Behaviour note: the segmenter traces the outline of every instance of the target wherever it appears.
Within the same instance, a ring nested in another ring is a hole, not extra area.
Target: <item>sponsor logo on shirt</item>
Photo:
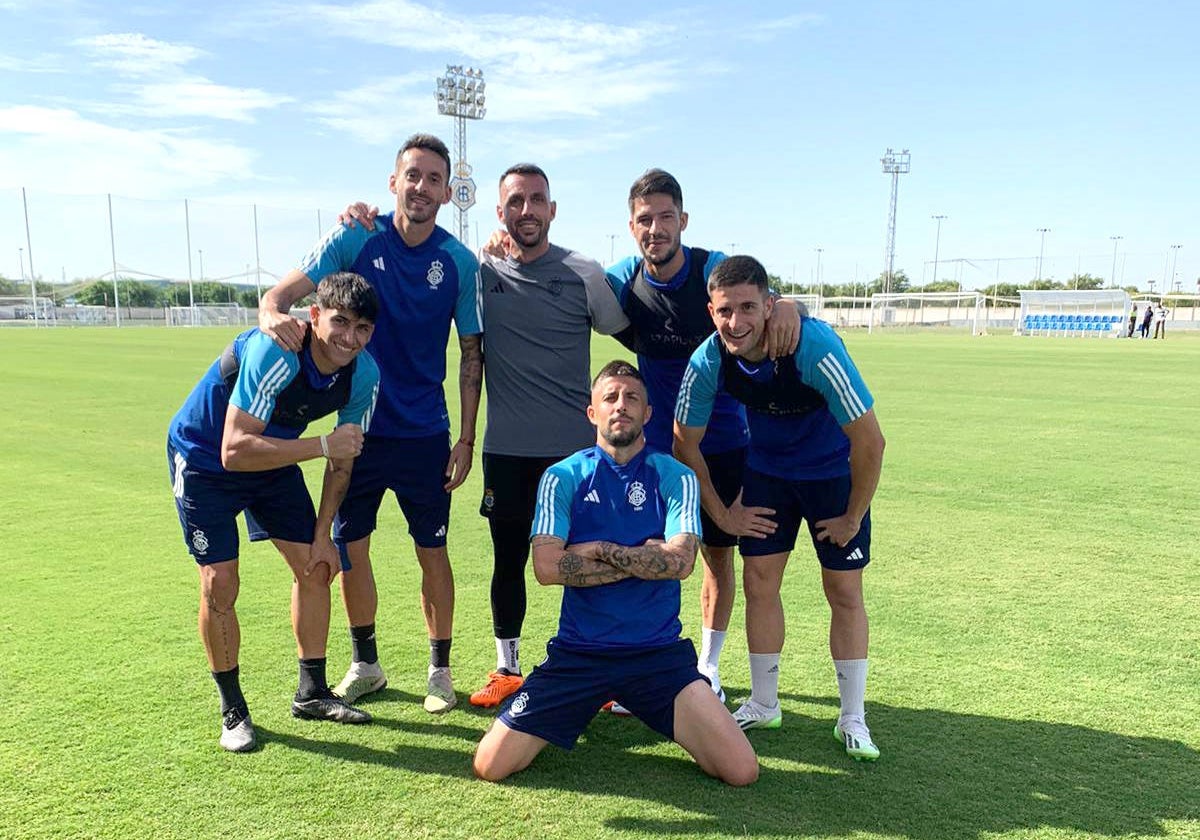
[[[600,498],[597,491],[593,488],[584,498],[584,502],[596,503],[600,503]]]
[[[633,506],[635,510],[641,510],[647,499],[647,494],[644,485],[638,481],[631,482],[627,496],[629,503]]]
[[[372,264],[378,271],[382,272],[386,271],[384,260],[382,256],[378,256],[372,260]]]
[[[428,284],[431,289],[435,289],[442,283],[445,278],[444,266],[440,260],[434,260],[431,264],[426,277]]]

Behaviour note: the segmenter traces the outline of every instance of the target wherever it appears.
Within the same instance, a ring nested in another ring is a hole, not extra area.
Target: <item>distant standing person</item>
[[[1137,327],[1138,311],[1135,303],[1132,307],[1129,318],[1127,337],[1134,337]]]
[[[1140,325],[1140,338],[1150,338],[1150,328],[1154,315],[1154,308],[1151,302],[1147,301]]]
[[[372,334],[379,306],[374,292],[358,274],[338,273],[326,277],[316,289],[317,304],[310,308],[311,323],[297,352],[282,350],[256,328],[240,334],[210,367],[169,425],[167,454],[176,505],[186,544],[198,566],[200,582],[199,630],[220,697],[223,722],[219,744],[228,751],[243,752],[255,748],[256,737],[239,677],[240,628],[235,608],[240,586],[237,514],[244,512],[251,541],[270,538],[293,572],[292,623],[299,654],[299,686],[290,710],[295,717],[364,724],[372,718],[330,693],[325,673],[330,604],[329,587],[340,565],[330,534],[334,514],[345,493],[375,407],[379,377],[373,358],[363,351]],[[320,505],[316,513],[298,463],[321,457],[327,459]],[[337,411],[339,423],[331,434],[301,438],[309,422]]]
[[[1161,300],[1155,308],[1153,326],[1154,326],[1153,337],[1156,339],[1160,338],[1165,339],[1165,322],[1170,310],[1166,309]]]

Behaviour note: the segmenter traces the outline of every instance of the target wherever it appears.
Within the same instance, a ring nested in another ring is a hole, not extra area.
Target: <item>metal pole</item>
[[[937,224],[937,229],[935,239],[935,256],[933,268],[933,275],[932,282],[937,284],[938,280],[937,276],[940,251],[940,230],[943,220],[948,217],[944,215],[935,215],[930,217],[936,220]]]
[[[610,240],[610,265],[612,265],[615,259],[615,240],[617,236],[616,234],[609,234],[608,237]]]
[[[1044,246],[1045,234],[1051,230],[1047,228],[1037,228],[1041,235],[1041,238],[1037,268],[1037,281],[1042,279],[1043,264]]]
[[[1109,238],[1114,242],[1113,259],[1111,273],[1111,282],[1113,288],[1117,288],[1116,265],[1118,243],[1124,236],[1110,236]]]
[[[34,327],[38,325],[37,321],[38,315],[36,281],[36,275],[32,253],[29,220],[25,187],[22,187],[22,198],[24,213],[25,228],[27,245],[27,251],[30,257],[29,265],[31,290],[32,295]]]
[[[256,293],[260,301],[262,296],[261,285],[261,267],[259,237],[259,232],[257,214],[257,205],[253,204],[253,209],[254,229],[256,264]],[[320,219],[320,212],[318,209],[318,219]]]
[[[820,297],[823,292],[821,265],[821,261],[823,249],[821,246],[816,248],[817,255],[816,278],[816,294]]]
[[[114,307],[116,319],[116,327],[120,328],[121,324],[119,296],[117,278],[117,263],[115,253],[115,239],[112,208],[111,193],[107,194],[109,224],[110,230],[110,248],[112,263],[114,299]]]
[[[187,199],[185,199],[185,222],[188,268],[189,313],[189,326],[195,326],[195,308],[193,284],[193,276],[192,253],[190,235],[190,217],[189,204]]]
[[[1179,281],[1176,280],[1176,272],[1178,252],[1182,245],[1180,244],[1175,244],[1170,246],[1173,253],[1172,265],[1170,281],[1171,285],[1178,285]]]
[[[323,230],[322,214],[319,208],[316,211],[317,216],[318,228],[318,241],[320,241],[323,236],[324,231]]]

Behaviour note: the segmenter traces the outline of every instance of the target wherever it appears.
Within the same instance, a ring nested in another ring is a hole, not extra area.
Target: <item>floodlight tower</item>
[[[1035,231],[1040,233],[1040,240],[1039,253],[1037,265],[1037,276],[1035,279],[1040,281],[1042,279],[1042,273],[1044,250],[1045,235],[1052,229],[1046,228],[1039,228]]]
[[[1113,257],[1111,279],[1112,287],[1117,289],[1116,267],[1118,243],[1124,237],[1120,235],[1114,235],[1109,237],[1114,243]]]
[[[1170,284],[1175,286],[1177,292],[1180,281],[1176,280],[1177,275],[1176,273],[1178,252],[1182,245],[1180,244],[1174,244],[1169,247],[1173,254]]]
[[[909,150],[905,149],[897,153],[889,147],[881,160],[883,172],[892,176],[886,251],[885,255],[886,267],[884,277],[883,293],[890,293],[892,289],[894,274],[895,229],[898,189],[899,176],[910,172],[910,157]]]
[[[936,221],[937,225],[935,240],[935,256],[933,266],[933,273],[932,282],[937,284],[938,280],[937,275],[939,261],[940,241],[940,231],[943,221],[949,216],[942,214],[937,215],[932,215],[930,218]]]
[[[437,79],[436,94],[439,114],[451,116],[453,120],[454,170],[449,184],[451,191],[451,200],[458,210],[457,236],[461,242],[466,243],[468,239],[467,211],[475,202],[475,184],[471,176],[472,168],[466,163],[466,119],[481,120],[485,115],[485,84],[482,70],[470,67],[464,68],[460,65],[447,65],[445,75]]]

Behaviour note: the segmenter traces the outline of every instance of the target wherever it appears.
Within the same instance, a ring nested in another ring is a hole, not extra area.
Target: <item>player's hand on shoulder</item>
[[[742,494],[739,490],[738,496],[728,508],[722,522],[717,523],[720,528],[731,535],[764,538],[774,533],[777,527],[775,522],[769,517],[776,513],[774,509],[754,506],[750,507],[744,506],[742,502]]]
[[[502,229],[497,229],[491,235],[486,243],[481,247],[481,253],[500,259],[506,258],[512,246],[512,240],[506,230]]]
[[[798,344],[800,333],[800,307],[796,302],[780,299],[775,303],[764,333],[764,348],[770,358],[789,355],[794,352]]]
[[[328,435],[326,440],[329,451],[329,458],[335,460],[347,460],[355,458],[361,453],[364,438],[362,429],[359,425],[346,423],[338,426]]]
[[[841,516],[818,521],[814,523],[817,539],[830,542],[840,547],[844,547],[856,536],[860,529],[862,523],[846,513]]]
[[[337,218],[338,223],[351,228],[358,224],[368,231],[374,230],[374,221],[379,213],[379,208],[375,206],[370,206],[360,201],[348,205]]]
[[[264,307],[259,310],[259,329],[276,343],[282,349],[293,352],[299,352],[302,348],[305,335],[309,327],[307,322],[293,317],[289,314]]]

